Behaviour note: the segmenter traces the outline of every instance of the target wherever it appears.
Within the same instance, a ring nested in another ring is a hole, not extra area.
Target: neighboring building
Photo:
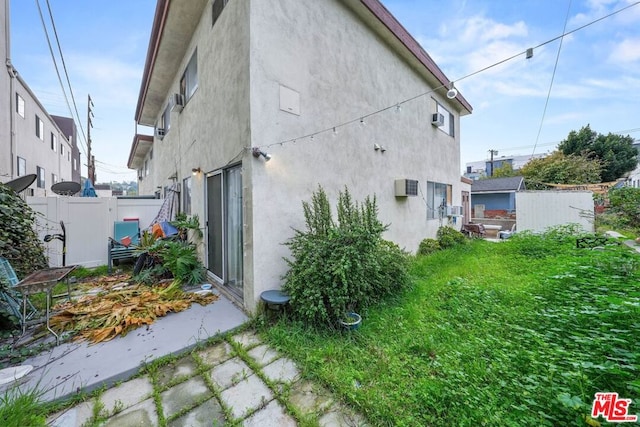
[[[482,179],[486,177],[490,177],[492,169],[495,170],[509,163],[514,171],[516,171],[520,169],[532,159],[547,157],[547,153],[540,153],[542,154],[506,156],[494,157],[492,166],[491,159],[466,163],[464,176],[473,180]]]
[[[515,218],[516,202],[516,192],[526,190],[524,178],[520,176],[511,177],[475,180],[471,186],[472,214],[472,218]]]
[[[0,145],[0,182],[6,182],[27,174],[35,174],[37,178],[24,195],[44,196],[54,194],[50,191],[51,185],[59,181],[70,181],[72,177],[72,146],[65,135],[12,65],[10,51],[10,22],[8,0],[0,0],[0,21],[4,21],[4,32],[0,34],[2,38],[0,45],[0,52],[6,63],[6,72],[0,72]]]
[[[626,180],[625,185],[637,188],[640,188],[640,140],[636,140],[633,145],[638,152],[638,165],[634,170],[630,172],[628,177]]]
[[[390,225],[385,237],[414,252],[423,238],[432,236],[460,210],[447,207],[462,205],[462,185],[460,177],[460,116],[471,113],[471,106],[461,95],[449,100],[446,95],[449,80],[420,46],[378,0],[282,0],[275,2],[236,0],[193,0],[181,2],[158,0],[136,114],[137,124],[155,127],[155,138],[136,134],[132,144],[128,167],[138,170],[140,194],[156,194],[176,182],[180,184],[182,211],[199,216],[205,229],[203,259],[211,277],[223,285],[249,310],[255,309],[262,291],[281,287],[288,252],[283,243],[293,236],[293,228],[304,228],[302,203],[321,185],[333,201],[346,186],[357,201],[376,194],[381,220]],[[398,102],[422,95],[396,108]],[[406,190],[411,196],[395,196]]]
[[[74,120],[71,118],[52,115],[52,117],[64,134],[71,145],[71,159],[72,175],[71,180],[75,182],[81,183],[81,161],[80,152],[77,143],[77,128]]]

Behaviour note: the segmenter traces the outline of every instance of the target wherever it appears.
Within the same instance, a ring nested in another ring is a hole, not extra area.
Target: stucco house
[[[492,218],[496,217],[507,218],[511,217],[515,218],[516,204],[516,193],[520,191],[526,190],[524,179],[522,176],[495,178],[476,180],[471,184],[472,214],[473,218]]]
[[[255,309],[262,291],[280,287],[288,249],[281,244],[293,235],[292,228],[304,228],[301,200],[309,200],[320,184],[334,201],[346,185],[356,200],[376,195],[382,221],[391,225],[385,237],[414,252],[422,238],[434,237],[439,226],[447,223],[462,204],[462,183],[460,176],[460,118],[473,110],[461,93],[447,98],[451,82],[422,48],[378,0],[281,0],[276,2],[243,0],[202,0],[176,1],[158,0],[135,118],[138,125],[155,127],[154,136],[135,135],[127,165],[138,172],[140,194],[164,194],[164,187],[180,183],[181,210],[199,217],[205,230],[202,257],[211,277],[223,285],[249,312]]]

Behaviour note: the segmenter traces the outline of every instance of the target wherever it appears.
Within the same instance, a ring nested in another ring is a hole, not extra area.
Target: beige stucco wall
[[[215,25],[211,26],[211,1],[206,7],[166,98],[178,92],[180,78],[194,50],[198,49],[198,89],[180,113],[172,112],[170,129],[162,141],[154,140],[150,174],[141,184],[140,194],[153,194],[156,188],[171,184],[170,176],[175,175],[180,182],[191,174],[192,168],[199,167],[205,172],[192,179],[192,213],[200,216],[203,226],[206,219],[206,174],[242,162],[243,173],[244,305],[249,311],[254,309],[263,290],[280,287],[286,265],[282,258],[288,254],[284,242],[293,235],[292,227],[303,227],[302,200],[308,200],[318,185],[322,185],[334,202],[346,184],[357,201],[368,195],[377,197],[382,221],[391,225],[385,237],[414,252],[422,238],[435,236],[440,221],[426,219],[426,182],[433,181],[453,185],[453,205],[460,205],[459,118],[454,106],[442,95],[428,94],[403,105],[400,113],[393,109],[367,118],[365,127],[359,124],[339,125],[431,90],[423,68],[398,56],[386,42],[340,1],[284,0],[269,2],[254,0],[230,1]],[[430,117],[436,110],[437,99],[455,115],[456,137],[451,137],[432,125]],[[394,179],[419,179],[420,193],[417,197],[395,198]],[[300,115],[280,110],[280,86],[294,90],[300,97]],[[269,162],[253,158],[248,147],[261,147],[274,156]],[[302,136],[335,126],[338,133],[328,132],[316,135],[313,140]],[[374,143],[384,146],[387,151],[374,150]],[[295,138],[297,142],[277,143]],[[202,254],[206,264],[206,251],[203,247]]]
[[[393,108],[365,119],[366,126],[355,123],[338,128],[335,136],[331,131],[308,138],[300,137],[347,122],[430,90],[423,77],[338,1],[284,0],[277,2],[252,1],[251,18],[251,109],[252,146],[264,146],[293,138],[297,141],[265,148],[274,157],[267,164],[261,159],[252,161],[252,219],[254,295],[258,296],[263,290],[280,287],[286,265],[282,260],[288,250],[281,244],[293,235],[291,227],[303,227],[302,200],[309,200],[311,192],[321,184],[334,201],[346,184],[354,197],[360,200],[369,195],[376,195],[382,221],[391,225],[385,236],[413,253],[423,237],[434,237],[440,221],[426,219],[426,181],[434,181],[453,185],[453,205],[460,205],[459,118],[447,99],[431,94],[403,105],[400,113]],[[456,137],[452,138],[431,125],[430,115],[436,111],[436,99],[456,115]],[[300,93],[300,116],[279,109],[279,88],[281,84]],[[394,180],[400,178],[419,179],[420,193],[418,197],[396,198],[394,194]],[[375,142],[388,150],[383,153],[374,150]]]

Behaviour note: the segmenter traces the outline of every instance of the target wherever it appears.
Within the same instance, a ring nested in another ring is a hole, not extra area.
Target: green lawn
[[[315,331],[285,319],[263,331],[268,342],[295,360],[311,378],[321,381],[376,425],[466,425],[470,426],[585,425],[595,391],[614,391],[633,400],[630,413],[640,413],[640,275],[638,271],[639,255],[622,246],[611,246],[602,251],[575,248],[575,239],[552,234],[545,237],[525,236],[498,244],[482,241],[415,259],[412,263],[413,288],[397,298],[363,312],[363,325],[355,332]]]

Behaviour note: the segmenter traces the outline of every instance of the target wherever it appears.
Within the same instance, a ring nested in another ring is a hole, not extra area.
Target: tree
[[[513,170],[513,168],[511,164],[506,162],[504,162],[501,166],[494,169],[492,178],[511,177],[519,175],[519,173]]]
[[[602,182],[610,182],[616,180],[635,168],[638,162],[636,149],[632,145],[634,141],[630,136],[623,136],[610,133],[608,135],[600,134],[591,130],[589,124],[578,131],[571,131],[566,139],[559,144],[558,148],[564,155],[580,155],[585,156],[590,159],[597,159],[601,161],[602,167],[601,176]]]
[[[596,159],[590,159],[585,156],[573,155],[566,155],[559,151],[555,151],[549,156],[542,158],[532,159],[519,171],[525,178],[528,188],[533,189],[538,189],[545,188],[545,183],[560,184],[580,184],[597,183],[601,182],[601,172],[602,168],[600,160]]]

